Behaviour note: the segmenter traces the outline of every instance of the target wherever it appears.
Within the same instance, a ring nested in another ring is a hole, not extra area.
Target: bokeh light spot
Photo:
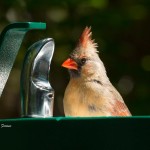
[[[129,76],[124,76],[119,80],[118,85],[119,90],[122,94],[127,95],[133,90],[134,84],[134,83],[131,77]]]
[[[108,0],[91,0],[90,2],[91,6],[95,7],[96,8],[106,8],[108,4]]]
[[[63,21],[67,18],[68,14],[67,10],[62,8],[57,8],[53,9],[50,9],[47,13],[47,17],[53,21],[55,22],[59,22]]]
[[[147,55],[143,57],[141,61],[141,65],[144,70],[146,71],[150,71],[150,55]]]
[[[147,10],[144,6],[140,5],[133,5],[135,6],[131,6],[129,9],[129,14],[132,19],[136,20],[140,20],[145,18],[147,14]]]
[[[11,8],[7,11],[6,16],[6,17],[9,22],[13,22],[17,20],[17,11],[16,13],[15,9]]]

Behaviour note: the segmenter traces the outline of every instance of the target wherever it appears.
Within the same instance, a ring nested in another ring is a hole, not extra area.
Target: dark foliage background
[[[120,92],[133,115],[150,115],[150,39],[150,0],[65,0],[61,1],[57,0],[0,0],[0,31],[2,31],[5,26],[13,22],[25,22],[29,21],[40,22],[47,22],[47,29],[42,31],[30,31],[25,37],[16,60],[12,71],[0,101],[0,118],[8,118],[20,116],[20,102],[19,83],[20,73],[24,56],[30,45],[39,40],[45,38],[50,37],[54,38],[56,46],[51,68],[50,81],[55,91],[55,99],[54,116],[63,116],[63,105],[62,101],[65,88],[69,80],[68,71],[61,67],[61,63],[66,59],[74,47],[83,29],[87,26],[92,26],[93,37],[99,45],[100,56],[106,67],[109,78],[114,85]]]

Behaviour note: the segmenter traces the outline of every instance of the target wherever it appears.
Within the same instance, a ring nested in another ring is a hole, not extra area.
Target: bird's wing
[[[111,111],[112,116],[131,116],[131,114],[124,102],[119,100],[116,100],[113,108]]]

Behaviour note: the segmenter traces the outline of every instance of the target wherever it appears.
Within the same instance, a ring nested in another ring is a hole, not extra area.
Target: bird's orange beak
[[[67,60],[63,62],[62,67],[64,67],[70,69],[78,70],[78,65],[77,64],[73,59],[69,58]]]

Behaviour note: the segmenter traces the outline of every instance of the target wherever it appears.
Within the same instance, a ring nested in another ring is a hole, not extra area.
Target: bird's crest
[[[94,40],[92,40],[92,36],[91,27],[86,27],[80,37],[79,41],[79,45],[85,48],[88,46],[89,46],[89,44],[93,46],[93,47],[97,47],[97,43],[94,42]]]

